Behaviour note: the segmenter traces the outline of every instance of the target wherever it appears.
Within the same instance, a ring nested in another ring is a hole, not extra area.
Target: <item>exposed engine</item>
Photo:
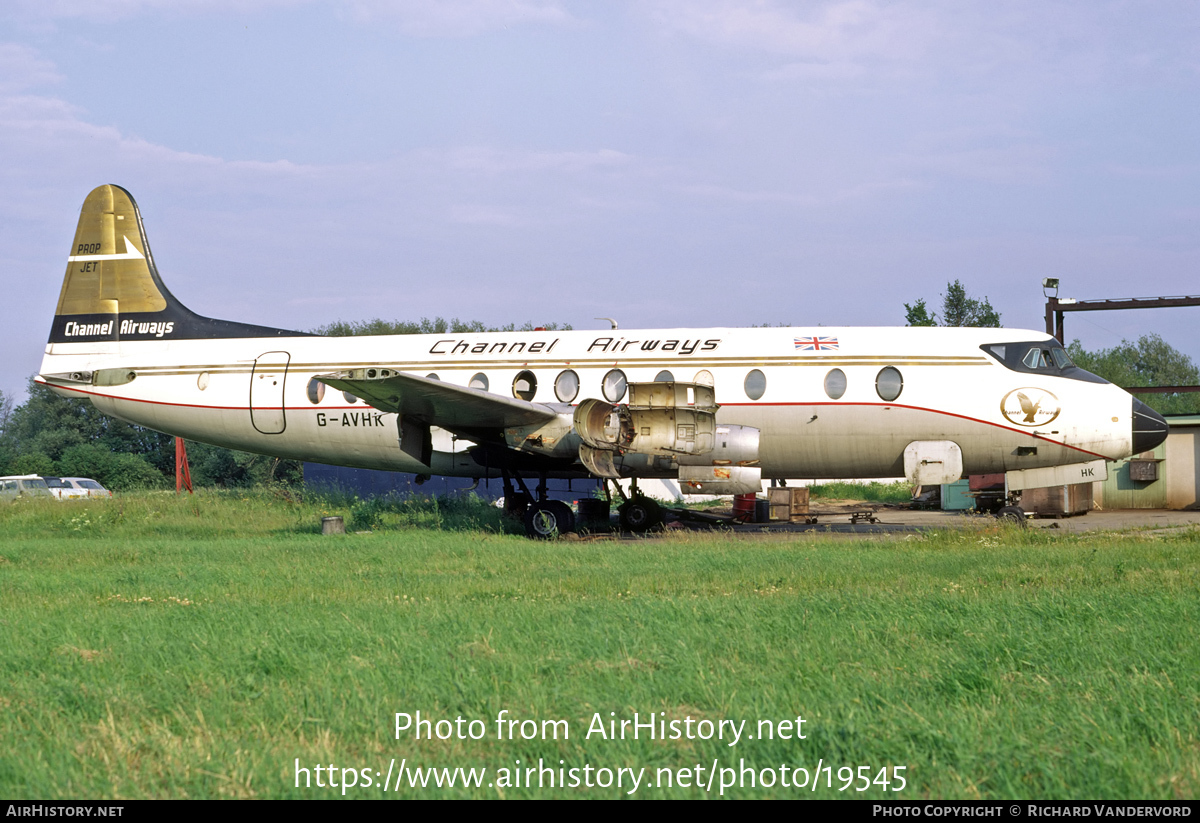
[[[751,427],[717,424],[715,396],[712,386],[679,382],[629,383],[629,403],[618,405],[596,399],[585,400],[573,411],[573,431],[581,440],[577,453],[589,471],[600,477],[611,478],[634,475],[676,475],[684,493],[733,494],[756,492],[761,488],[761,470],[759,466],[759,430]]]

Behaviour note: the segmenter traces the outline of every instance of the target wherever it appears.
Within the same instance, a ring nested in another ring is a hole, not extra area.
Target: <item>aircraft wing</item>
[[[317,380],[342,391],[350,392],[381,411],[398,413],[401,417],[455,432],[472,432],[548,422],[557,418],[557,412],[545,406],[390,369],[375,367],[315,376]]]

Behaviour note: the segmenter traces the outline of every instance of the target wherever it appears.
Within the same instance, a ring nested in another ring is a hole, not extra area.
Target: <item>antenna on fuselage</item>
[[[605,320],[609,322],[612,330],[618,330],[618,322],[614,318],[606,317],[597,317],[593,319],[601,320]]]

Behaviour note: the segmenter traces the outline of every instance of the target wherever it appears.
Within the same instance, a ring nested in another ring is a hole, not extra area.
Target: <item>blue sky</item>
[[[660,0],[601,3],[537,0],[6,0],[0,10],[0,230],[9,293],[2,310],[7,334],[0,389],[18,396],[39,363],[81,203],[95,185],[117,182],[138,199],[160,271],[176,296],[203,315],[305,330],[336,319],[458,317],[492,324],[555,321],[600,328],[595,316],[616,316],[624,328],[763,324],[886,325],[903,323],[903,304],[921,297],[936,305],[950,279],[993,301],[1007,326],[1042,327],[1041,278],[1061,277],[1063,297],[1096,298],[1200,293],[1200,6],[1192,2],[720,2]],[[1068,316],[1068,335],[1100,348],[1153,331],[1200,361],[1199,308]]]

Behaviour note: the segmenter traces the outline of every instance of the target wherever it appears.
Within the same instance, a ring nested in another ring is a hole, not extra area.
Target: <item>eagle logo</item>
[[[1025,427],[1035,427],[1041,425],[1047,425],[1057,418],[1061,411],[1058,399],[1054,394],[1046,390],[1032,387],[1024,387],[1008,392],[1001,401],[1001,412],[1005,419],[1011,423]]]

